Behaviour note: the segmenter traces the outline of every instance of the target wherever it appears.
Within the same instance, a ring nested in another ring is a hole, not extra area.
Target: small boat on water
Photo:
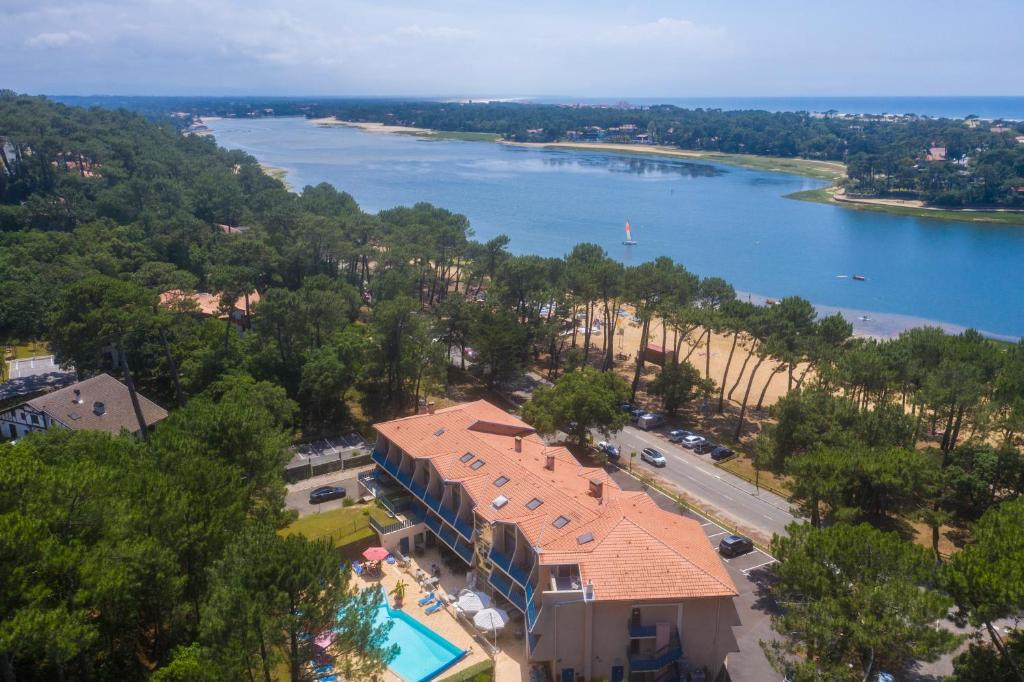
[[[853,276],[852,274],[852,279],[856,281],[865,281],[866,277],[862,275],[858,274],[854,274]]]
[[[630,246],[637,245],[637,242],[632,238],[631,233],[631,229],[630,224],[627,219],[625,225],[626,239],[622,242],[624,246],[625,245]]]
[[[865,322],[871,321],[871,318],[866,315],[861,315],[858,319]]]

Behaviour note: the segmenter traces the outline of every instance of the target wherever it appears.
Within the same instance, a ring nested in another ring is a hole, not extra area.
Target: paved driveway
[[[57,388],[69,385],[75,381],[76,377],[74,370],[65,370],[56,365],[51,355],[9,361],[8,366],[8,374],[9,380],[0,385],[0,400],[4,400],[41,391],[48,388]]]
[[[343,505],[343,499],[333,500],[313,505],[309,503],[309,494],[315,488],[326,485],[339,485],[347,489],[347,497],[356,499],[359,493],[357,482],[357,476],[359,472],[373,468],[373,464],[363,467],[334,472],[288,485],[285,503],[286,509],[296,509],[300,517],[315,513],[335,509]]]

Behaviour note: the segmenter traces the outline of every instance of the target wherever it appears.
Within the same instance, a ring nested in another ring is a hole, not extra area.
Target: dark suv
[[[719,447],[719,446],[709,441],[705,441],[705,442],[697,444],[693,449],[694,453],[703,455],[712,452]]]
[[[718,446],[713,449],[710,454],[710,458],[715,461],[721,461],[732,457],[735,453],[729,448],[722,446]]]
[[[310,493],[309,500],[309,504],[316,504],[332,500],[344,498],[347,494],[345,488],[340,486],[322,486],[314,490]]]
[[[753,544],[750,539],[742,536],[734,535],[729,535],[720,542],[719,548],[719,552],[722,556],[731,557],[739,556],[747,553],[753,551]]]

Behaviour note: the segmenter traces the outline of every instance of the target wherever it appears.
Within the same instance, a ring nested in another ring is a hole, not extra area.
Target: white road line
[[[721,532],[706,536],[710,539],[718,536],[721,535],[727,534],[727,531],[723,531]]]
[[[700,525],[703,527],[705,527],[711,525],[717,525],[712,522],[709,521]]]
[[[777,561],[773,559],[771,560],[746,569],[742,569],[741,572],[745,574],[751,571],[764,566],[775,563]]]
[[[762,514],[763,517],[771,521],[772,520],[773,520],[771,516],[764,514]]]
[[[732,501],[734,501],[733,498],[723,494],[720,496],[727,500]]]

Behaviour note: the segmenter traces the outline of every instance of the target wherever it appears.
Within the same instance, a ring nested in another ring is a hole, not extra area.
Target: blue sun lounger
[[[436,597],[434,592],[432,591],[426,595],[418,601],[419,606],[424,606],[434,601]]]
[[[356,575],[361,576],[363,572],[363,566],[358,562],[354,561],[352,564],[352,570]]]
[[[437,601],[425,610],[425,614],[429,615],[439,610],[443,607],[443,603],[441,601]]]

